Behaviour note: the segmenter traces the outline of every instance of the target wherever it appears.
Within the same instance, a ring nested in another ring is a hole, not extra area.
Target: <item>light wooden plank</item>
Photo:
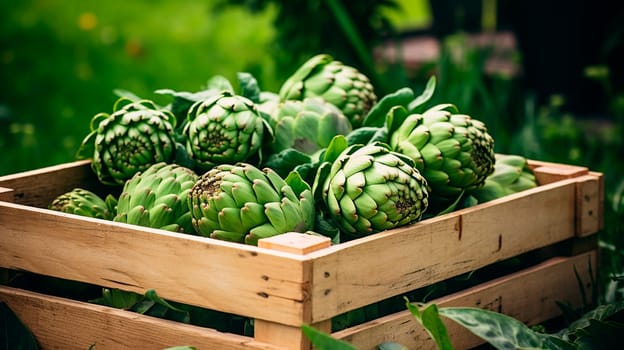
[[[13,189],[4,187],[0,187],[0,201],[12,201],[13,197]]]
[[[576,203],[577,209],[576,232],[577,236],[582,237],[590,235],[598,231],[604,226],[603,221],[603,205],[604,200],[603,181],[603,176],[594,173],[577,178],[577,188]]]
[[[148,289],[154,289],[164,298],[217,310],[299,326],[303,317],[303,303],[309,296],[310,281],[305,279],[306,259],[298,255],[200,237],[83,217],[8,203],[0,201],[0,266],[13,269],[21,269],[42,274],[143,293]]]
[[[77,187],[81,187],[95,192],[101,195],[107,191],[114,191],[114,187],[107,187],[98,183],[97,179],[91,169],[89,160],[85,160],[62,164],[0,177],[0,187],[6,187],[14,190],[11,199],[3,199],[11,202],[38,207],[47,207],[56,196],[69,191]]]
[[[476,206],[426,220],[410,226],[376,234],[365,238],[341,244],[310,255],[316,256],[312,289],[313,311],[313,321],[320,321],[359,307],[465,273],[503,259],[574,237],[575,205],[575,195],[576,181],[565,180],[509,196]]]
[[[95,349],[101,350],[112,349],[118,350],[153,349],[163,349],[167,347],[186,345],[194,346],[198,349],[276,350],[285,348],[256,341],[251,338],[228,333],[219,332],[215,330],[156,318],[118,309],[75,301],[7,287],[0,286],[0,300],[6,303],[32,332],[43,349],[68,349],[85,350],[95,343]]]
[[[588,168],[574,166],[555,164],[549,165],[542,165],[534,168],[533,172],[539,185],[549,184],[554,182],[572,178],[577,177],[588,174]]]
[[[441,307],[459,306],[464,307],[478,307],[507,314],[529,325],[534,325],[559,316],[561,312],[555,301],[567,302],[574,307],[579,307],[583,304],[574,269],[575,267],[584,283],[585,293],[591,297],[591,273],[590,265],[595,268],[597,261],[595,251],[568,258],[553,258],[545,262],[524,270],[436,300],[431,301]],[[341,331],[332,334],[336,338],[345,340],[355,345],[358,350],[370,350],[377,349],[377,345],[385,341],[393,341],[401,343],[411,349],[436,349],[434,342],[408,311],[403,311],[398,313],[380,318],[370,322]],[[472,348],[484,342],[464,328],[447,319],[444,319],[455,348],[460,349]]]
[[[297,349],[306,350],[311,349],[312,345],[307,336],[303,333],[300,325],[296,326],[258,319],[254,321],[254,338],[260,341],[281,346],[290,349]],[[330,238],[319,236],[292,232],[259,240],[258,247],[273,249],[279,251],[295,253],[301,255],[329,247],[331,244]],[[303,304],[303,316],[302,323],[308,324],[318,329],[328,333],[331,331],[331,320],[311,324],[311,304],[308,298]],[[311,273],[310,271],[305,271],[305,279],[309,280]],[[306,265],[311,268],[311,264]]]
[[[328,247],[332,244],[330,238],[322,236],[308,234],[304,234],[295,232],[291,232],[259,240],[258,246],[264,248],[276,250],[302,255]]]

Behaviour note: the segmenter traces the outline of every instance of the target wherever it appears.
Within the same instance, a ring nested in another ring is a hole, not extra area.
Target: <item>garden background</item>
[[[624,149],[622,134],[624,123],[624,85],[622,60],[624,49],[624,6],[601,0],[591,2],[575,0],[563,2],[472,0],[460,1],[392,0],[337,1],[224,0],[202,1],[91,1],[33,0],[0,3],[0,175],[72,161],[83,137],[89,132],[89,120],[97,113],[111,111],[119,88],[166,105],[168,98],[153,91],[163,88],[192,92],[200,90],[212,76],[220,74],[234,81],[238,71],[252,72],[263,90],[276,91],[297,66],[316,53],[325,52],[369,74],[380,96],[407,85],[419,93],[430,75],[439,78],[434,101],[455,103],[461,111],[485,122],[496,141],[496,152],[520,154],[529,158],[585,166],[605,174],[605,230],[599,234],[603,252],[601,271],[602,292],[597,303],[624,299],[620,280],[624,270]]]

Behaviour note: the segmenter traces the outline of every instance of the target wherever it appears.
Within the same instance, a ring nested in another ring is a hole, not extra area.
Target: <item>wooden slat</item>
[[[90,304],[7,287],[0,286],[0,301],[5,302],[18,317],[32,332],[43,349],[51,349],[84,350],[95,344],[94,348],[100,350],[113,349],[117,350],[154,349],[163,349],[167,347],[186,345],[193,346],[199,349],[271,350],[286,349],[269,344],[256,341],[251,338],[228,333],[224,333],[211,329],[160,319],[131,312],[98,305]]]
[[[200,237],[83,217],[8,203],[0,201],[0,267],[20,269],[42,274],[143,293],[148,289],[154,289],[164,298],[217,310],[299,326],[303,320],[302,305],[308,294],[310,280],[304,280],[307,261],[298,255]]]
[[[591,270],[597,266],[596,251],[568,258],[553,258],[536,266],[521,271],[439,299],[431,301],[441,307],[459,306],[464,307],[478,307],[506,314],[530,325],[534,325],[559,316],[561,312],[555,301],[567,302],[574,307],[582,306],[581,290],[579,289],[574,269],[578,271],[587,295],[591,297]],[[377,349],[377,345],[386,341],[394,341],[404,345],[411,349],[436,349],[434,342],[408,311],[404,311],[332,334],[336,338],[345,340],[356,346],[358,350],[369,350]],[[464,328],[449,320],[443,318],[456,349],[468,349],[484,342]]]
[[[604,193],[604,180],[602,174],[590,173],[591,174],[577,178],[577,188],[576,203],[577,209],[576,222],[577,236],[582,237],[590,235],[602,229],[604,225],[603,211]]]
[[[306,350],[311,349],[311,343],[307,336],[303,333],[300,325],[295,326],[282,324],[277,322],[256,319],[254,322],[254,338],[260,341],[281,346],[290,349],[297,349]],[[260,247],[286,252],[293,252],[300,255],[326,248],[331,245],[331,240],[326,237],[292,232],[259,240],[258,245]],[[302,323],[311,324],[310,300],[306,299],[303,304],[303,312]],[[331,320],[327,320],[310,325],[329,334],[331,330]],[[306,281],[312,276],[309,270],[304,272]]]
[[[560,164],[544,162],[530,161],[529,166],[533,168],[533,172],[539,185],[549,184],[554,182],[581,176],[589,173],[588,168],[584,167]]]
[[[113,191],[113,188],[107,188],[97,182],[97,179],[91,169],[89,160],[85,160],[62,164],[0,177],[0,186],[14,190],[10,199],[2,197],[2,200],[6,200],[12,202],[27,205],[44,208],[48,206],[54,198],[77,187],[81,187],[93,191],[97,193],[108,190]]]
[[[407,227],[380,233],[361,239],[344,243],[310,255],[316,256],[312,289],[313,321],[319,321],[365,305],[471,271],[497,261],[574,237],[576,181],[565,180],[492,201],[487,203],[423,221]]]

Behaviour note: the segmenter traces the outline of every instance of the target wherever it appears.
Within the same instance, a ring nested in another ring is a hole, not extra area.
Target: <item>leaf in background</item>
[[[440,350],[454,350],[448,334],[446,327],[439,316],[439,312],[436,304],[431,304],[423,308],[422,313],[418,307],[410,303],[409,299],[405,298],[406,306],[407,308],[414,317],[424,328],[435,342]]]
[[[427,82],[426,86],[422,94],[415,98],[407,107],[410,113],[420,113],[424,111],[424,108],[422,108],[426,102],[430,100],[435,90],[436,86],[436,79],[435,75],[432,75]]]
[[[348,145],[361,144],[368,144],[370,141],[382,127],[361,127],[357,128],[346,135]]]
[[[332,244],[336,244],[340,243],[340,231],[337,227],[331,220],[326,217],[325,213],[321,210],[316,210],[315,220],[314,231],[324,236],[331,238]]]
[[[136,102],[144,100],[144,99],[135,94],[134,93],[124,89],[118,89],[120,88],[112,90],[114,91],[112,92],[119,97],[124,97],[129,99],[134,102]]]
[[[302,192],[306,191],[307,190],[311,191],[310,185],[306,182],[303,179],[299,173],[295,171],[291,171],[285,179],[285,181],[293,190],[297,196],[300,196]]]
[[[234,89],[230,81],[225,77],[221,75],[215,75],[209,79],[207,83],[207,89],[210,90],[215,90],[219,93],[223,92],[224,91],[228,91],[234,94]]]
[[[255,103],[260,103],[261,99],[260,97],[261,93],[258,83],[256,79],[252,74],[245,72],[238,72],[237,77],[239,81],[240,89],[240,95],[241,95],[249,99]]]
[[[332,337],[330,335],[320,331],[308,325],[304,324],[301,327],[303,332],[308,338],[317,350],[357,350],[355,347],[344,341],[339,340]]]
[[[0,348],[4,349],[35,350],[40,349],[34,336],[26,326],[21,321],[13,311],[4,302],[0,302]]]
[[[439,314],[452,320],[466,328],[484,340],[497,349],[502,350],[523,348],[544,349],[543,340],[544,336],[532,330],[520,321],[506,315],[483,309],[466,307],[446,307],[439,310]]]
[[[382,127],[385,122],[386,116],[393,107],[400,106],[407,107],[410,101],[414,100],[414,93],[412,89],[408,87],[403,87],[392,93],[386,95],[377,102],[370,110],[365,117],[362,123],[362,126],[367,127]]]
[[[323,156],[322,161],[326,162],[333,163],[344,150],[348,147],[348,143],[346,137],[343,135],[336,135],[332,140],[328,146]]]
[[[277,172],[280,176],[285,177],[294,169],[298,166],[305,164],[311,163],[312,161],[311,157],[304,153],[293,148],[288,148],[276,153],[274,153],[269,156],[263,164],[263,167],[267,167],[272,169]],[[302,176],[306,176],[303,173]]]
[[[586,328],[590,327],[592,321],[619,321],[621,325],[624,320],[624,301],[620,301],[616,303],[601,305],[588,312],[565,329],[559,332],[558,336],[565,340],[574,340],[583,335],[587,335]]]
[[[106,306],[122,309],[129,309],[143,298],[143,296],[139,294],[132,292],[116,289],[102,288],[102,297],[90,301],[90,302]]]
[[[386,116],[385,123],[385,127],[389,135],[395,132],[408,116],[410,114],[407,109],[403,106],[394,106],[389,111]]]

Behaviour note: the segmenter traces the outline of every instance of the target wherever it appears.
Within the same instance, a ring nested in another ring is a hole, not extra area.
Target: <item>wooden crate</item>
[[[84,349],[95,343],[98,349],[157,349],[175,345],[189,344],[200,348],[265,349],[310,349],[310,344],[299,328],[304,322],[329,333],[332,319],[337,315],[463,274],[527,252],[541,251],[549,259],[540,264],[437,300],[442,305],[473,305],[492,308],[534,325],[559,315],[554,300],[566,301],[577,306],[581,303],[574,267],[584,281],[590,280],[588,264],[596,268],[596,233],[602,228],[603,176],[580,167],[541,162],[530,162],[541,185],[534,189],[392,230],[333,246],[325,238],[298,234],[287,234],[265,240],[257,247],[66,214],[44,209],[53,198],[76,187],[99,190],[87,160],[1,177],[0,178],[0,266],[141,293],[153,288],[165,299],[254,318],[254,338],[246,337],[140,315],[126,311],[5,287],[0,288],[0,300],[5,301],[31,329],[44,348]],[[411,348],[432,348],[433,344],[406,312],[400,312],[334,333],[335,337],[349,340],[360,349],[372,349],[383,341],[398,341]],[[452,337],[461,349],[478,344],[478,339],[468,336],[464,330],[449,324]]]

